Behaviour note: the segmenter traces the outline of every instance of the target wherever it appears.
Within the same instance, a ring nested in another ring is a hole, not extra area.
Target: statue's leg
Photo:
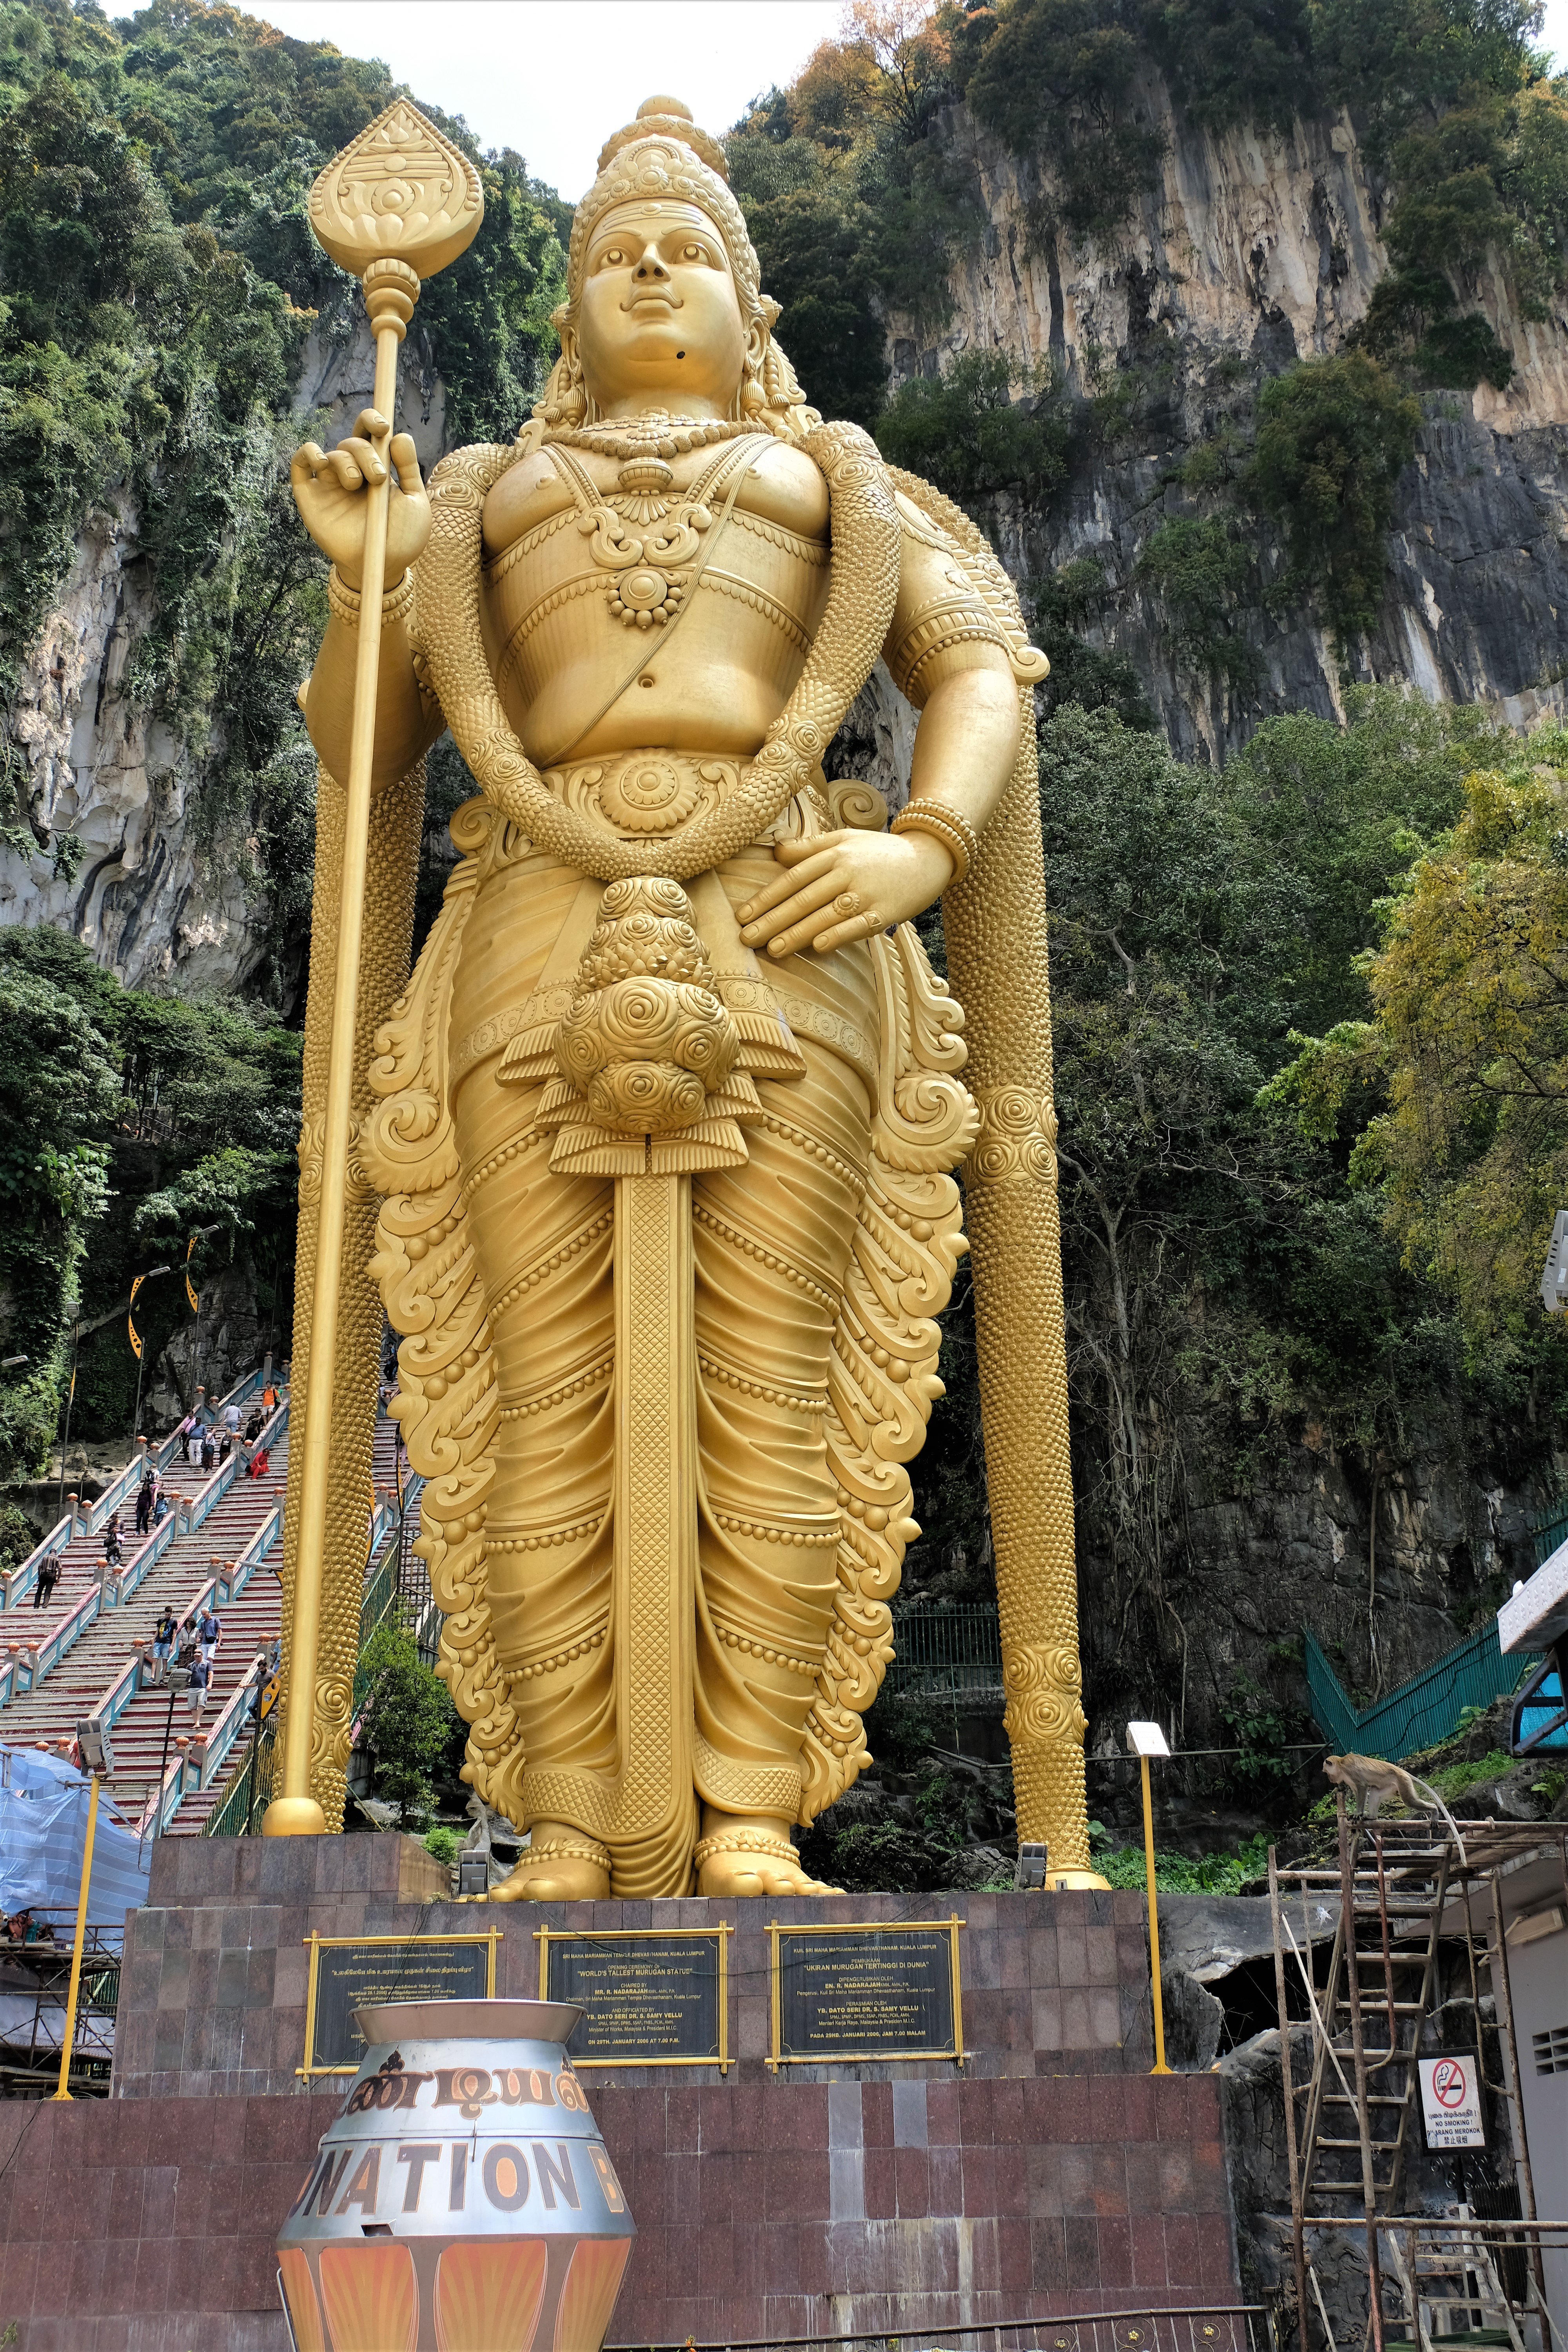
[[[618,1763],[610,1653],[614,1186],[607,1181],[559,1176],[548,1167],[554,1135],[533,1125],[542,1089],[500,1082],[501,1038],[459,1071],[452,1102],[474,1244],[485,1287],[500,1400],[485,1527],[487,1593],[493,1636],[525,1748],[524,1805],[533,1853],[505,1884],[505,1895],[570,1899],[608,1894],[607,1855],[602,1843]],[[453,1015],[454,1050],[529,995],[578,887],[574,875],[522,866],[501,871],[485,884],[465,945]]]
[[[840,1505],[824,1440],[829,1356],[868,1161],[876,1018],[868,957],[853,950],[826,959],[791,959],[776,984],[796,1004],[795,1035],[808,1066],[800,1080],[758,1082],[765,1118],[747,1129],[748,1164],[702,1176],[693,1184],[701,1536],[695,1688],[698,1789],[704,1801],[698,1885],[704,1894],[786,1893],[813,1887],[793,1861],[789,1832],[801,1806],[803,1738],[835,1605]],[[816,1012],[834,1046],[817,1042],[800,1008]]]

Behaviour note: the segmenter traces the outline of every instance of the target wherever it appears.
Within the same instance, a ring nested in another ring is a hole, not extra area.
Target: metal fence
[[[243,1762],[203,1827],[207,1836],[244,1835],[251,1832],[271,1797],[277,1723],[270,1721],[263,1727],[259,1738],[246,1747]]]
[[[894,1617],[895,1656],[888,1673],[887,1688],[895,1693],[916,1693],[946,1698],[998,1694],[1002,1687],[1002,1658],[997,1609],[991,1604],[959,1604],[949,1607],[917,1605]]]
[[[1306,1673],[1311,1710],[1319,1727],[1333,1748],[1386,1759],[1400,1759],[1435,1746],[1455,1729],[1466,1706],[1485,1707],[1513,1690],[1538,1659],[1500,1654],[1495,1617],[1475,1634],[1365,1710],[1357,1711],[1311,1630],[1303,1628]]]
[[[1559,1496],[1531,1524],[1534,1563],[1539,1568],[1568,1538],[1568,1496]]]
[[[1275,2352],[1274,2335],[1264,2305],[1242,2305],[1189,2308],[1127,2309],[1101,2313],[970,2322],[944,2327],[916,2324],[881,2332],[776,2338],[746,2338],[614,2347],[608,2352],[921,2352],[927,2347],[945,2352]]]

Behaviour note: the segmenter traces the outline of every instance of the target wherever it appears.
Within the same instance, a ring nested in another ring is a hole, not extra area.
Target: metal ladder
[[[1368,2172],[1374,2215],[1396,2213],[1417,2097],[1416,2053],[1435,1990],[1439,1927],[1449,1880],[1450,1843],[1424,1822],[1358,1825],[1347,1837],[1344,1869],[1291,1873],[1306,1890],[1339,1893],[1341,1908],[1314,2049],[1302,2137],[1302,2204],[1307,2218],[1343,2221],[1364,2215]],[[1366,2117],[1364,2143],[1357,2106]]]
[[[1483,2234],[1465,2226],[1471,2217],[1468,2206],[1447,2209],[1451,2229],[1419,2240],[1412,2233],[1409,2248],[1402,2249],[1398,2231],[1386,2232],[1385,2246],[1405,2305],[1406,2328],[1403,2352],[1442,2352],[1443,2347],[1493,2347],[1500,2352],[1525,2352],[1524,2341],[1498,2273],[1493,2250]],[[1387,2336],[1384,2352],[1402,2352],[1396,2339]]]

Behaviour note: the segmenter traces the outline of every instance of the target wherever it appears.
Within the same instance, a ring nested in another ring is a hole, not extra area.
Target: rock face
[[[26,857],[0,847],[0,924],[48,925],[72,932],[129,986],[167,981],[184,991],[218,991],[244,985],[262,954],[265,901],[247,846],[208,848],[195,820],[205,757],[139,707],[128,689],[128,669],[138,639],[154,620],[153,591],[140,558],[138,509],[125,490],[89,519],[70,572],[28,654],[11,719],[14,782],[17,753],[26,768],[20,795],[37,831],[76,837],[86,853],[74,877],[54,873],[50,853]],[[374,357],[363,316],[351,333],[314,330],[302,355],[296,403],[301,427],[333,442],[348,432],[371,396]],[[426,473],[445,451],[446,397],[426,339],[414,332],[405,348],[400,422],[411,433]]]
[[[126,676],[133,646],[153,618],[150,585],[137,561],[138,515],[125,494],[94,515],[79,542],[71,572],[29,655],[13,710],[11,732],[28,771],[22,796],[37,828],[78,839],[87,854],[73,879],[55,872],[48,858],[0,851],[0,923],[55,927],[70,931],[129,985],[178,976],[182,986],[228,987],[243,981],[258,955],[260,897],[248,875],[205,852],[190,820],[201,762],[132,699]]]
[[[1300,708],[1331,716],[1341,711],[1341,665],[1324,632],[1300,613],[1250,612],[1241,627],[1259,676],[1243,700],[1173,648],[1169,613],[1136,568],[1150,535],[1163,520],[1199,510],[1173,478],[1183,452],[1216,434],[1250,399],[1259,379],[1298,360],[1336,352],[1363,315],[1386,260],[1380,236],[1384,192],[1371,181],[1348,117],[1296,123],[1289,132],[1200,131],[1173,111],[1163,80],[1152,74],[1139,96],[1142,111],[1167,137],[1161,178],[1114,248],[1078,248],[1066,229],[1043,237],[1030,226],[1040,174],[952,110],[948,136],[975,173],[989,226],[952,271],[953,317],[938,339],[893,320],[894,382],[939,371],[964,351],[1001,351],[1016,361],[1021,387],[1046,363],[1056,384],[1089,398],[1115,380],[1142,383],[1130,439],[1081,451],[1071,479],[1045,513],[1002,498],[991,520],[1009,570],[1026,583],[1079,558],[1100,565],[1105,592],[1088,632],[1091,644],[1130,657],[1179,754],[1218,760],[1243,742],[1262,716]],[[1429,699],[1489,698],[1517,725],[1565,706],[1559,614],[1568,585],[1568,338],[1557,324],[1524,324],[1493,284],[1481,303],[1517,369],[1508,391],[1428,396],[1418,453],[1399,481],[1390,574],[1378,625],[1352,665],[1359,679],[1409,685]],[[1283,571],[1283,550],[1264,540],[1264,586]]]

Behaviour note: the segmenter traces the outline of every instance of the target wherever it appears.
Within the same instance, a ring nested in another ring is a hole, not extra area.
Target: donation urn
[[[355,2014],[368,2046],[361,2067],[278,2239],[280,2282],[297,2352],[600,2352],[636,2231],[624,2194],[563,2044],[582,2012],[574,2005],[519,2000],[418,2000],[362,2008]]]

